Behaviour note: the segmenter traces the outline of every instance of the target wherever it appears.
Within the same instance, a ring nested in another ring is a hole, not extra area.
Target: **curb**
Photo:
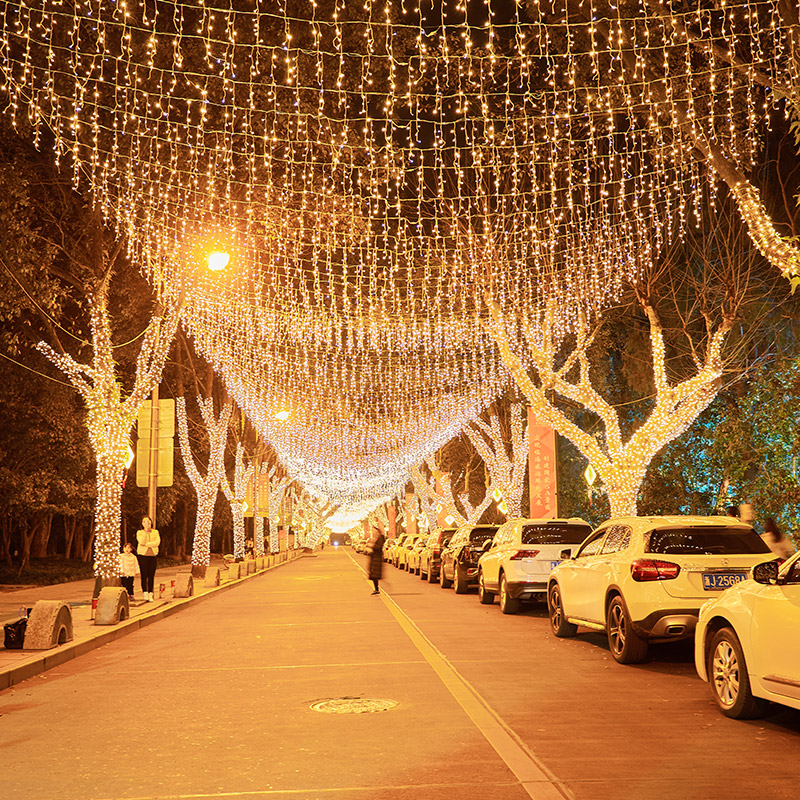
[[[138,630],[175,613],[192,603],[201,601],[233,588],[251,579],[260,577],[275,569],[290,563],[306,555],[301,551],[294,551],[298,554],[256,572],[209,589],[202,594],[186,598],[175,599],[167,605],[156,608],[152,611],[118,624],[112,628],[100,631],[89,639],[79,642],[66,644],[52,651],[48,651],[9,669],[0,672],[0,691],[10,688],[28,679]]]

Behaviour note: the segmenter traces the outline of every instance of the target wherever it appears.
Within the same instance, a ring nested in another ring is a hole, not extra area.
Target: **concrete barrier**
[[[109,587],[102,588],[98,597],[94,625],[115,625],[129,618],[130,614],[129,596],[125,587]]]
[[[226,578],[227,582],[228,581],[238,580],[241,576],[241,563],[237,562],[233,562],[228,565],[228,570]]]
[[[244,562],[246,566],[246,574],[251,574],[255,573],[256,569],[256,564],[253,559],[249,559]]]
[[[190,597],[194,595],[193,584],[193,576],[189,573],[178,573],[175,578],[173,596],[176,598],[181,598]]]
[[[46,650],[73,640],[73,630],[72,615],[70,607],[62,601],[54,600],[38,600],[34,606],[28,620],[23,647],[29,650]]]
[[[220,585],[220,569],[215,567],[208,567],[206,570],[204,582],[205,587],[212,588]]]

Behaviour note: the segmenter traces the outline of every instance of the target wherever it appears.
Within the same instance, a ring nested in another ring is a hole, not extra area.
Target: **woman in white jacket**
[[[160,543],[160,536],[158,530],[152,527],[152,521],[148,515],[142,518],[142,528],[137,533],[137,555],[139,562],[143,596],[146,601],[153,601],[154,579],[156,568],[158,551]]]

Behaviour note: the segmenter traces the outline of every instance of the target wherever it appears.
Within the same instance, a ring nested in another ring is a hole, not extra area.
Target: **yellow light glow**
[[[125,465],[126,470],[129,469],[133,462],[135,457],[135,453],[129,443],[128,448],[128,455],[126,460]]]
[[[589,464],[584,472],[584,476],[587,483],[590,487],[593,486],[596,480],[597,474],[594,468]]]
[[[289,419],[291,412],[287,410],[277,411],[274,416],[276,420],[281,421],[285,421]]]

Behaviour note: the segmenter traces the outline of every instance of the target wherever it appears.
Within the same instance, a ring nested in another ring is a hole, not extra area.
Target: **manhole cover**
[[[341,698],[331,698],[317,701],[311,704],[310,708],[321,713],[340,714],[352,714],[371,713],[389,710],[397,706],[399,702],[386,699],[374,699],[354,697],[343,697]]]

